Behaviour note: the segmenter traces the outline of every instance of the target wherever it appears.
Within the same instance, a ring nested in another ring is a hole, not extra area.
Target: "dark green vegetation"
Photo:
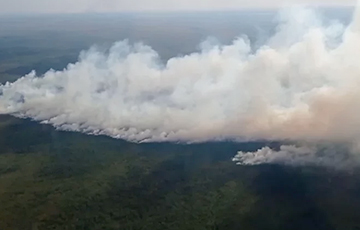
[[[295,168],[279,166],[260,166],[254,167],[236,166],[230,160],[237,150],[254,150],[267,143],[210,143],[186,145],[165,143],[161,144],[135,144],[100,136],[89,136],[77,133],[56,131],[52,127],[3,115],[0,122],[0,229],[185,229],[354,229],[358,229],[360,225],[360,174],[312,168]],[[268,143],[276,147],[277,143]]]

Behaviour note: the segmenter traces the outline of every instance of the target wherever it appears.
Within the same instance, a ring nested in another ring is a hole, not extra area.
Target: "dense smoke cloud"
[[[205,42],[202,51],[181,57],[175,57],[162,64],[158,54],[148,46],[141,44],[132,45],[125,41],[114,44],[108,52],[102,52],[94,48],[82,53],[77,63],[71,64],[63,71],[50,71],[39,77],[33,72],[12,83],[8,83],[0,86],[0,113],[24,117],[51,124],[60,129],[79,131],[94,134],[103,134],[132,141],[201,141],[219,139],[252,140],[256,139],[279,140],[343,141],[357,143],[360,139],[360,64],[360,25],[359,13],[355,14],[354,20],[350,26],[345,26],[337,22],[323,24],[314,12],[308,9],[302,10],[297,9],[287,14],[282,14],[277,33],[263,46],[257,50],[252,50],[249,40],[244,36],[237,39],[230,45],[219,45],[211,46]],[[240,159],[250,164],[259,162],[260,157],[265,162],[271,161],[276,156],[284,157],[286,152],[299,157],[305,150],[285,146],[278,152],[265,148],[252,155],[256,157],[245,157],[246,153],[240,153]]]

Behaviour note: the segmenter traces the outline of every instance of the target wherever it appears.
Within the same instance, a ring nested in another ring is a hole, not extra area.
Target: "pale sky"
[[[342,6],[354,6],[357,0],[0,0],[0,14],[23,13],[60,13],[83,12],[110,12],[133,11],[165,11],[188,10],[222,10],[231,9],[254,8],[277,8],[296,4],[309,5]]]

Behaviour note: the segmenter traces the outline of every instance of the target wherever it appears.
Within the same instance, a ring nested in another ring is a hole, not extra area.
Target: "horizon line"
[[[97,11],[71,12],[14,12],[8,13],[0,12],[0,17],[33,16],[67,16],[106,15],[115,15],[144,14],[142,15],[151,14],[160,14],[164,15],[169,14],[189,14],[198,13],[202,14],[211,13],[227,13],[250,12],[274,12],[285,9],[295,7],[297,6],[289,6],[287,7],[276,7],[272,8],[266,7],[249,7],[233,9],[196,9],[166,10],[147,10],[125,11],[103,11],[95,12]],[[316,9],[335,10],[352,10],[356,8],[356,5],[306,5],[301,7]]]

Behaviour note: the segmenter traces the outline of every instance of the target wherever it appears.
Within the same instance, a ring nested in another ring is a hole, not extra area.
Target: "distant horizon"
[[[61,16],[106,16],[110,15],[114,16],[119,15],[164,15],[168,16],[184,14],[203,14],[201,15],[210,14],[221,14],[244,13],[275,13],[282,10],[292,8],[297,6],[291,7],[269,8],[245,8],[237,9],[201,10],[155,10],[133,11],[129,11],[107,12],[60,12],[56,13],[46,12],[37,12],[15,13],[8,13],[0,12],[0,17],[26,17]],[[319,6],[302,6],[306,8],[324,10],[354,10],[356,6],[334,6],[323,5]]]
[[[292,7],[311,7],[332,8],[355,7],[360,0],[269,0],[265,1],[261,0],[254,0],[250,1],[244,0],[184,0],[180,2],[172,0],[154,0],[150,1],[146,0],[131,1],[121,0],[83,0],[79,1],[67,0],[59,1],[37,0],[14,0],[12,1],[0,0],[0,14],[14,15],[29,14],[63,14],[102,13],[145,13],[150,12],[159,13],[163,12],[167,13],[176,12],[199,12],[226,11],[267,10],[275,10]]]

